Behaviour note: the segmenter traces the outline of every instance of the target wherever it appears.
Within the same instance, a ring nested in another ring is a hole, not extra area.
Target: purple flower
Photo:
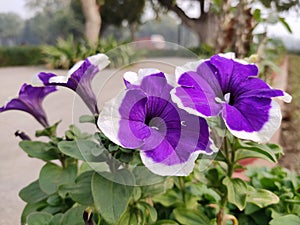
[[[88,107],[93,114],[98,114],[99,112],[97,105],[97,102],[95,94],[92,89],[91,84],[92,80],[98,72],[104,68],[108,65],[110,61],[109,61],[107,56],[103,54],[99,54],[88,57],[84,60],[77,63],[71,68],[66,76],[58,76],[52,73],[48,73],[42,72],[38,74],[39,79],[43,82],[43,84],[47,86],[50,85],[55,85],[67,87],[71,89],[77,93]]]
[[[173,87],[170,80],[164,73],[154,69],[141,69],[138,74],[131,72],[125,73],[124,78],[126,89],[120,95],[106,103],[102,111],[99,116],[98,125],[102,132],[115,143],[124,147],[132,149],[140,149],[140,156],[145,166],[154,173],[161,175],[178,175],[176,176],[188,175],[193,169],[195,161],[200,153],[208,154],[212,154],[211,143],[209,139],[209,129],[205,120],[199,117],[190,114],[178,108],[171,100],[170,92]]]
[[[15,98],[6,103],[5,106],[4,106],[0,108],[0,112],[3,112],[9,110],[19,110],[24,111],[30,113],[33,117],[37,119],[37,121],[45,127],[49,126],[45,112],[43,108],[42,107],[42,102],[43,100],[48,94],[57,90],[56,87],[34,87],[30,85],[24,84],[23,85],[20,90],[18,98]]]
[[[210,117],[219,115],[223,118],[228,129],[238,138],[247,139],[259,142],[265,142],[269,140],[280,125],[281,121],[281,112],[278,103],[271,99],[274,97],[280,97],[287,102],[291,102],[291,96],[280,90],[273,89],[261,79],[257,78],[258,68],[253,64],[248,64],[241,60],[235,60],[230,58],[228,54],[220,54],[212,57],[208,60],[188,64],[183,67],[179,67],[176,72],[178,87],[174,88],[171,93],[173,101],[177,103],[179,107],[192,114],[202,117]]]

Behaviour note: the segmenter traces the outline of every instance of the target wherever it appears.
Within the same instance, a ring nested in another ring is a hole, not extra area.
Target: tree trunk
[[[176,13],[183,23],[192,30],[198,35],[199,41],[202,44],[208,44],[212,46],[216,43],[217,32],[218,22],[218,16],[211,12],[205,12],[204,7],[204,0],[198,0],[199,2],[201,14],[199,18],[190,18],[183,10],[183,9],[178,6],[174,0],[158,0],[159,3],[167,8],[167,9],[172,11]]]
[[[201,16],[199,20],[190,25],[190,29],[193,30],[198,36],[200,45],[201,44],[207,44],[213,47],[214,47],[216,41],[217,35],[218,25],[218,17],[214,14],[209,12],[205,15]]]
[[[220,17],[220,22],[219,29],[217,37],[216,48],[215,47],[216,52],[223,52],[229,50],[235,52],[237,57],[245,57],[250,50],[251,43],[253,42],[253,37],[252,32],[254,28],[253,25],[253,19],[250,8],[248,4],[247,0],[241,0],[238,4],[235,12],[231,12],[231,0],[224,0],[222,9]]]
[[[135,39],[136,32],[137,28],[137,24],[135,23],[131,23],[130,25],[129,23],[130,37],[131,41],[134,41]]]
[[[96,45],[98,41],[100,29],[101,27],[101,19],[99,9],[99,5],[97,5],[96,0],[81,0],[82,7],[83,13],[85,17],[85,36],[88,41],[93,44]]]

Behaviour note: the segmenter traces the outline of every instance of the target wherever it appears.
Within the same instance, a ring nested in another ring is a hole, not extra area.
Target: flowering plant
[[[279,127],[281,122],[281,113],[279,105],[273,98],[279,98],[287,102],[291,102],[291,96],[280,90],[274,89],[257,77],[258,71],[256,65],[235,59],[232,54],[224,54],[214,55],[209,59],[192,62],[176,68],[173,74],[167,74],[157,69],[144,68],[134,72],[128,71],[123,75],[124,88],[119,94],[107,102],[100,111],[91,83],[93,78],[109,64],[109,58],[103,54],[97,54],[75,64],[66,77],[42,72],[37,75],[43,86],[23,85],[18,96],[0,108],[0,112],[11,110],[21,110],[31,114],[45,129],[36,132],[36,137],[46,136],[48,141],[35,141],[22,132],[17,133],[21,139],[20,146],[28,155],[45,161],[38,179],[20,191],[20,196],[27,204],[23,212],[21,220],[22,224],[82,224],[82,220],[87,224],[213,224],[222,225],[231,220],[236,225],[240,219],[245,224],[262,224],[252,220],[252,213],[280,203],[278,195],[264,188],[256,188],[253,183],[232,176],[235,170],[242,167],[238,161],[249,158],[261,158],[275,163],[283,152],[276,144],[265,144]],[[59,121],[50,127],[42,104],[43,99],[49,94],[57,90],[56,86],[66,87],[76,92],[90,111],[92,115],[82,115],[79,122],[92,124],[97,128],[93,134],[80,131],[78,127],[71,125],[64,136],[59,136],[56,131]],[[274,214],[267,220],[273,225],[285,222],[276,215],[280,213],[274,209]],[[289,196],[291,205],[300,196]],[[295,215],[294,220],[299,221],[300,217]]]

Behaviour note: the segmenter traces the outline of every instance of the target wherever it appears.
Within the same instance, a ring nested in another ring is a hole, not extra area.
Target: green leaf
[[[67,155],[76,159],[77,159],[89,162],[101,162],[106,160],[106,158],[104,155],[105,148],[99,145],[92,141],[87,140],[83,140],[79,139],[81,140],[67,141],[62,141],[58,143],[58,147],[60,151],[66,155]]]
[[[210,223],[210,221],[208,217],[207,217],[199,211],[191,210],[193,209],[179,208],[175,208],[173,211],[174,216],[177,221],[184,225],[209,225]]]
[[[261,16],[261,10],[259,9],[255,9],[254,14],[253,12],[253,17],[257,22],[261,22],[262,21]]]
[[[119,220],[116,224],[117,225],[135,225],[140,224],[139,221],[137,213],[132,211],[128,209],[128,210],[125,211],[122,215]]]
[[[49,205],[50,206],[60,206],[62,204],[62,200],[60,196],[58,194],[54,194],[50,196],[49,196],[47,200],[47,202]]]
[[[35,212],[42,209],[47,206],[47,205],[46,201],[42,201],[40,202],[33,203],[29,203],[24,207],[21,217],[21,223],[22,225],[27,223],[27,219],[28,215],[32,213],[33,212]]]
[[[244,214],[240,214],[238,217],[238,220],[239,224],[244,225],[257,225],[257,223],[255,223],[251,217]]]
[[[148,215],[149,215],[152,222],[155,222],[157,219],[157,212],[155,208],[147,203],[148,202],[140,201],[137,206],[140,207],[144,208],[147,216]]]
[[[285,18],[281,17],[279,17],[279,20],[288,31],[289,33],[293,33],[289,25],[286,21]]]
[[[219,173],[217,169],[215,168],[213,168],[209,170],[205,175],[208,181],[209,181],[208,185],[214,187],[220,187],[221,185],[219,177]]]
[[[62,225],[83,225],[83,215],[85,208],[84,206],[77,206],[77,207],[69,209],[64,215],[62,223]]]
[[[24,201],[28,203],[33,203],[38,202],[47,198],[48,197],[41,189],[39,185],[39,181],[38,180],[33,182],[26,187],[22,189],[19,193],[20,198]]]
[[[82,139],[86,139],[90,137],[91,137],[91,135],[87,133],[83,132],[81,132],[79,128],[78,128],[74,125],[70,125],[69,128],[70,129],[66,131],[65,134],[67,140],[73,140]]]
[[[153,173],[145,167],[139,166],[138,166],[133,169],[134,176],[135,174],[136,184],[138,185],[142,185],[140,186],[147,185],[148,185],[160,183],[164,181],[165,179],[165,177],[157,175]],[[145,179],[146,178],[148,179]]]
[[[49,225],[53,217],[51,214],[44,212],[35,212],[31,213],[28,217],[28,225]]]
[[[40,172],[39,179],[39,184],[42,191],[49,195],[53,194],[57,191],[59,186],[64,184],[73,183],[75,180],[77,173],[77,166],[75,165],[71,165],[67,168],[63,168],[55,164],[51,163],[47,163],[41,170]]]
[[[247,202],[249,202],[256,205],[261,208],[263,208],[270,205],[279,203],[280,200],[278,196],[272,192],[265,189],[258,189],[258,190],[250,186],[248,186],[248,191]]]
[[[157,225],[179,225],[176,221],[170,220],[160,220],[155,223]]]
[[[295,215],[291,215],[293,214],[289,215],[286,215],[281,217],[277,217],[270,221],[270,225],[284,225],[282,224],[291,225],[299,225],[300,223],[300,217]]]
[[[83,205],[87,205],[88,206],[93,204],[93,199],[91,189],[91,185],[92,177],[94,173],[94,171],[88,171],[81,174],[76,178],[75,183],[76,184],[70,184],[64,185],[59,188],[60,193],[63,193],[63,195],[66,195],[66,193],[69,193],[71,198],[75,201]]]
[[[51,160],[58,159],[59,157],[57,150],[54,146],[49,143],[46,143],[38,141],[30,141],[26,140],[20,142],[19,145],[30,157],[41,159],[45,161],[49,161]]]
[[[105,176],[110,178],[110,181],[97,173],[94,173],[92,180],[92,194],[94,199],[95,205],[97,209],[103,218],[109,223],[113,224],[117,222],[121,216],[126,210],[128,204],[133,190],[133,186],[128,186],[118,183],[113,182],[115,176],[118,176],[118,179],[129,179],[133,179],[131,174],[128,174],[129,172],[125,170],[120,170],[113,174],[109,173],[104,173]],[[123,180],[124,184],[127,180]]]
[[[220,201],[221,198],[213,189],[209,188],[205,185],[201,183],[192,183],[188,185],[188,190],[192,195],[202,197],[204,196],[207,200],[208,198],[211,203],[216,203]]]
[[[44,136],[49,137],[51,137],[55,135],[56,133],[56,132],[58,125],[62,122],[60,121],[57,122],[53,125],[49,127],[48,127],[43,130],[36,131],[36,132],[35,136],[38,137]]]
[[[63,220],[64,214],[60,213],[56,214],[55,214],[52,219],[49,225],[64,225],[62,224]]]
[[[233,204],[239,208],[239,210],[243,210],[245,208],[246,204],[246,199],[248,190],[247,189],[247,184],[242,180],[238,178],[233,178],[225,177],[222,183],[226,186],[227,190],[228,197],[228,201]]]
[[[238,149],[236,152],[236,160],[238,161],[242,159],[249,158],[260,158],[265,159],[272,162],[277,162],[279,156],[282,151],[280,147],[274,144],[261,144],[252,142],[240,141],[239,139],[238,144]]]
[[[81,117],[80,115],[79,122],[82,123],[91,123],[95,124],[95,117],[90,115],[82,115]]]
[[[175,191],[176,190],[170,189],[172,190],[169,190],[164,194],[153,196],[152,200],[161,204],[166,207],[173,206],[171,205],[176,205],[176,204],[181,202],[181,198],[180,193]]]

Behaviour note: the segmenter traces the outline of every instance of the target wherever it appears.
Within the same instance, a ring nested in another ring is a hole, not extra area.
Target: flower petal
[[[231,87],[238,87],[241,82],[242,82],[250,76],[257,76],[258,72],[258,68],[253,64],[247,64],[241,63],[235,60],[226,58],[219,55],[215,55],[208,61],[206,61],[207,65],[213,70],[214,74],[218,80],[223,93],[226,93],[231,91]]]
[[[258,142],[268,142],[275,132],[279,127],[281,122],[281,111],[279,105],[274,101],[270,99],[266,98],[260,98],[252,97],[250,98],[245,98],[238,106],[234,107],[227,104],[224,109],[222,115],[225,121],[227,127],[231,132],[235,136],[239,138],[246,139]]]
[[[197,158],[199,154],[199,152],[195,152],[191,154],[189,158],[184,162],[178,163],[180,164],[175,164],[166,166],[166,164],[162,163],[158,163],[154,161],[153,160],[151,156],[148,151],[146,152],[141,152],[140,154],[142,161],[147,168],[154,173],[163,176],[186,176],[190,174],[192,172],[195,165],[195,161]],[[159,147],[156,152],[152,152],[152,155],[155,155],[157,152],[159,155]],[[164,147],[160,149],[167,149]]]
[[[222,96],[220,88],[215,88],[209,84],[216,82],[213,81],[215,78],[209,75],[207,79],[203,79],[198,73],[194,72],[187,72],[182,74],[178,81],[179,86],[171,91],[172,100],[177,104],[179,108],[183,109],[192,114],[203,117],[214,116],[218,115],[223,107],[220,104],[216,102],[216,97]],[[208,79],[212,78],[212,80]]]
[[[124,91],[110,101],[105,104],[99,116],[98,121],[98,126],[103,133],[111,140],[115,143],[124,147],[129,148],[138,148],[144,143],[143,139],[151,134],[150,133],[149,128],[144,124],[145,112],[146,96],[141,90],[137,90],[128,90]]]
[[[88,57],[84,60],[77,63],[69,70],[67,76],[56,76],[55,74],[42,72],[38,74],[39,79],[43,82],[43,84],[47,86],[50,85],[54,85],[63,86],[69,88],[77,93],[88,107],[93,114],[98,114],[99,112],[97,105],[96,97],[91,85],[93,79],[96,74],[110,63],[107,56],[103,54],[99,54]]]
[[[57,90],[55,87],[35,87],[30,85],[24,84],[23,84],[19,92],[19,96],[18,97],[13,99],[6,103],[6,105],[0,108],[0,112],[6,111],[9,110],[19,110],[24,111],[30,114],[37,119],[37,121],[45,127],[49,126],[48,125],[46,114],[42,106],[43,99],[49,94]]]

